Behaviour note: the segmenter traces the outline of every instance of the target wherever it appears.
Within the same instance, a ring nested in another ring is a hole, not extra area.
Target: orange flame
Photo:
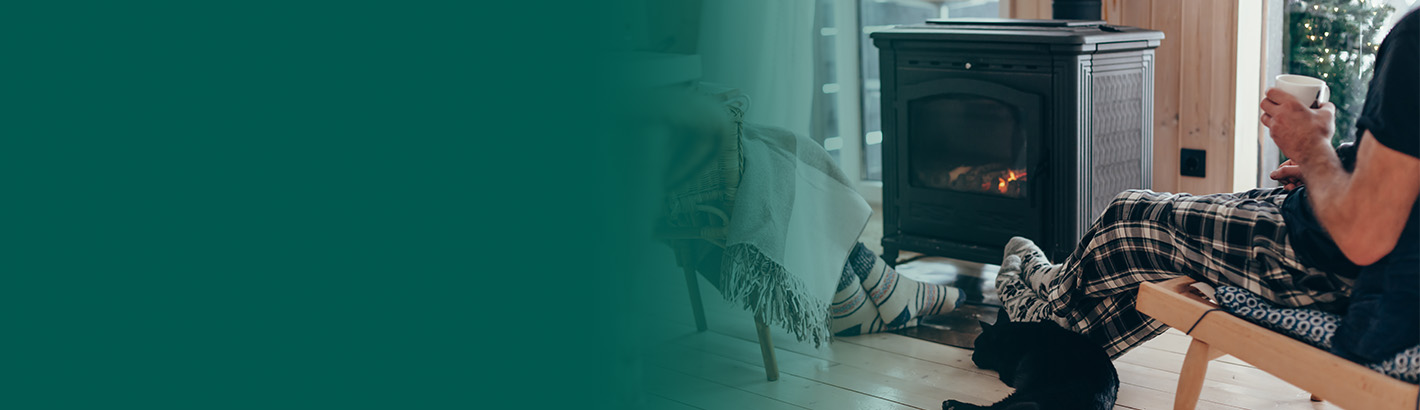
[[[998,178],[997,190],[1003,194],[1007,193],[1009,184],[1009,182],[1019,180],[1024,180],[1027,174],[1023,171],[1019,174],[1012,170],[1008,170],[1008,174],[1006,178]]]

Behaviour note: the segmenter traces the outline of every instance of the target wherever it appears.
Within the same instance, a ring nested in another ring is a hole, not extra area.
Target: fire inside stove
[[[915,101],[910,106],[913,121],[909,126],[908,165],[911,170],[909,184],[919,187],[1019,198],[1027,196],[1027,127],[1022,125],[1021,108],[992,98],[974,95],[954,93]]]
[[[1027,176],[1027,171],[1020,169],[1012,169],[1003,164],[986,164],[977,166],[964,165],[953,168],[947,172],[934,175],[918,175],[918,181],[927,187],[977,193],[996,194],[1018,199],[1025,195]]]

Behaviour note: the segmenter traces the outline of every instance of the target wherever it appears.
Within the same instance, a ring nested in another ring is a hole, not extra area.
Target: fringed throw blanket
[[[829,306],[847,259],[870,216],[872,210],[825,150],[813,141],[784,130],[745,124],[742,135],[744,170],[733,212],[722,265],[721,288],[726,298],[740,303],[768,323],[787,329],[803,341],[813,341],[817,346],[829,340]]]

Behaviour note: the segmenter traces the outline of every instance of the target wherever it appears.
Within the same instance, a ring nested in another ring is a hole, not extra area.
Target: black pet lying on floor
[[[998,319],[996,326],[982,322],[983,333],[976,339],[973,361],[979,368],[997,371],[1001,380],[1016,391],[1000,402],[986,407],[950,400],[943,403],[943,410],[996,409],[1003,410],[1108,410],[1114,408],[1119,382],[1115,368],[1104,350],[1085,336],[1062,328],[1051,322],[1031,322],[1013,323]]]

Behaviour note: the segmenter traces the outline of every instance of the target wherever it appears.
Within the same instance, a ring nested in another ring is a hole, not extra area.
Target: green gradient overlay
[[[48,2],[8,5],[0,17],[4,53],[0,142],[0,323],[4,327],[0,408],[624,408],[638,401],[631,362],[637,357],[628,285],[639,258],[629,239],[647,234],[644,160],[654,156],[642,141],[614,134],[615,74],[600,68],[606,50],[630,50],[617,24],[627,13],[620,2],[136,2]]]

